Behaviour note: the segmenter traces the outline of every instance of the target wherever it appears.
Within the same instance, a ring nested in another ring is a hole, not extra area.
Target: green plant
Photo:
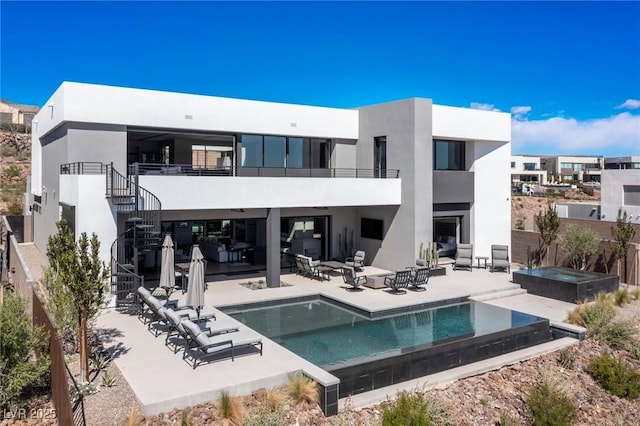
[[[66,353],[76,353],[78,349],[78,323],[77,312],[73,305],[73,301],[70,294],[66,289],[66,283],[62,280],[57,279],[55,271],[51,266],[44,269],[43,276],[41,281],[42,287],[37,290],[45,305],[47,311],[51,316],[61,338]]]
[[[559,237],[559,246],[567,256],[571,264],[574,269],[582,270],[586,269],[588,257],[596,253],[599,247],[600,239],[597,233],[591,229],[572,224],[566,225],[565,233]]]
[[[515,224],[515,229],[517,230],[521,230],[521,231],[525,230],[525,223],[523,218],[522,217],[518,217]]]
[[[284,413],[281,409],[275,410],[271,410],[267,403],[263,402],[260,406],[257,412],[249,416],[244,423],[244,426],[284,426],[288,424],[285,417]]]
[[[636,342],[631,351],[632,356],[638,361],[640,361],[640,343]]]
[[[99,387],[90,382],[79,382],[76,386],[72,386],[70,390],[71,397],[72,401],[76,401],[82,398],[87,395],[92,395],[97,393],[101,390]]]
[[[0,365],[1,380],[0,393],[0,408],[4,409],[24,401],[34,394],[37,394],[47,385],[50,361],[45,347],[47,339],[42,328],[32,326],[24,301],[12,292],[8,291],[4,293],[3,303],[0,307]],[[41,354],[36,358],[35,353]]]
[[[520,426],[521,422],[519,418],[507,412],[501,412],[500,415],[499,425],[502,426]]]
[[[114,375],[110,372],[109,371],[105,371],[102,376],[102,382],[103,386],[108,387],[112,387],[116,385],[116,379]]]
[[[427,403],[420,392],[415,392],[401,391],[397,396],[393,403],[385,402],[381,405],[382,411],[382,426],[404,426],[408,425],[417,426],[430,426],[432,423],[428,416],[428,408]]]
[[[631,302],[632,298],[632,294],[626,289],[618,289],[614,294],[615,305],[618,306],[622,306]]]
[[[618,321],[613,321],[606,325],[597,336],[600,340],[606,343],[613,348],[618,349],[627,347],[634,339],[637,332],[633,322],[629,320],[616,320]]]
[[[559,217],[557,212],[550,202],[548,203],[546,212],[541,212],[535,215],[535,222],[540,235],[541,245],[540,249],[541,263],[545,259],[551,244],[557,240],[560,223]]]
[[[587,370],[599,384],[602,388],[619,397],[626,398],[630,400],[637,398],[640,394],[640,374],[623,361],[621,358],[612,356],[607,353],[603,353],[593,358],[589,363]]]
[[[559,360],[558,358],[559,363],[563,368],[571,370],[574,368],[576,355],[574,348],[568,347],[560,351],[559,356]]]
[[[96,351],[91,354],[90,359],[92,366],[92,371],[101,371],[105,369],[109,364],[110,360],[109,356],[99,351]]]
[[[20,176],[22,172],[22,168],[16,165],[11,165],[4,169],[3,173],[6,179],[11,179]]]
[[[574,404],[568,396],[566,391],[560,387],[557,383],[546,378],[534,386],[525,397],[525,401],[528,412],[533,421],[536,426],[568,426],[573,424],[577,419],[577,410]]]
[[[619,209],[615,225],[611,227],[611,237],[610,246],[613,254],[616,260],[624,259],[624,264],[625,268],[624,275],[619,271],[622,280],[627,283],[627,273],[626,269],[627,259],[627,255],[631,241],[635,235],[635,230],[632,224],[628,219],[626,210]]]
[[[287,387],[287,393],[297,404],[301,404],[305,403],[310,404],[316,404],[319,400],[319,392],[317,383],[300,372],[298,372],[289,375],[289,381]]]
[[[89,320],[93,318],[104,302],[108,289],[109,267],[99,258],[100,243],[95,232],[89,240],[86,233],[82,233],[76,244],[73,234],[66,221],[62,220],[57,223],[58,232],[48,238],[47,253],[56,280],[61,280],[58,286],[61,291],[66,291],[72,302],[72,307],[78,318],[80,361],[81,375],[85,380],[89,381],[88,336],[87,328]]]

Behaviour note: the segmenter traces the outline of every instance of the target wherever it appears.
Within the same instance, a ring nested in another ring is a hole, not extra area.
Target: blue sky
[[[41,105],[64,80],[221,96],[348,108],[410,97],[428,97],[438,104],[513,112],[512,153],[533,154],[640,155],[640,1],[629,2],[316,2],[22,2],[1,0],[0,5],[0,96],[18,103]]]

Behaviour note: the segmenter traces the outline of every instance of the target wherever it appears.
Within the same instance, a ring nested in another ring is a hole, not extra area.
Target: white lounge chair
[[[253,351],[258,350],[261,356],[263,349],[261,336],[252,330],[244,329],[231,333],[209,336],[200,329],[200,327],[191,321],[183,320],[183,325],[189,336],[190,340],[183,353],[183,358],[189,362],[188,358],[193,358],[193,369],[206,360],[215,361],[218,355],[218,360],[223,358],[222,354],[229,351],[233,362],[237,353],[247,349]]]

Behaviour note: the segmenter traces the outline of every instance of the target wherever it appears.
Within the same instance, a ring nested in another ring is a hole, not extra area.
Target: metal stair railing
[[[128,176],[121,175],[112,165],[107,165],[107,196],[116,208],[116,212],[124,216],[125,220],[125,229],[111,245],[112,267],[112,289],[116,294],[116,306],[129,305],[135,302],[136,295],[135,288],[144,285],[144,276],[139,273],[139,267],[140,251],[154,253],[161,244],[161,202],[154,194],[139,185],[138,165],[134,164],[129,167]]]

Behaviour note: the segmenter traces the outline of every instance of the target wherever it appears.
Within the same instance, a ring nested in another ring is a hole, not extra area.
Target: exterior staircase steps
[[[498,299],[524,294],[528,292],[524,289],[519,287],[513,289],[497,291],[481,294],[470,297],[471,300],[478,301],[484,301]]]

